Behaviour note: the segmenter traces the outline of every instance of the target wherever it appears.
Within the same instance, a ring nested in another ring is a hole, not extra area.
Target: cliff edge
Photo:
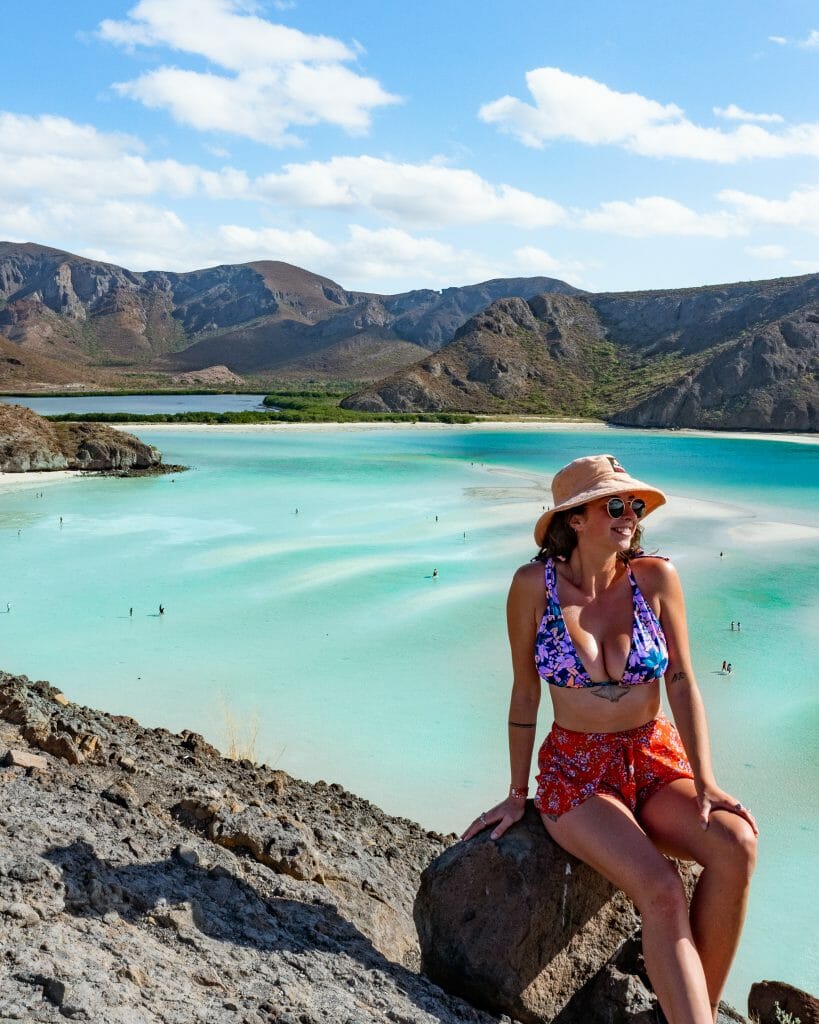
[[[42,472],[60,470],[82,470],[111,472],[125,475],[177,471],[183,467],[163,465],[161,453],[132,435],[100,423],[73,422],[50,422],[26,407],[0,403],[0,473]]]

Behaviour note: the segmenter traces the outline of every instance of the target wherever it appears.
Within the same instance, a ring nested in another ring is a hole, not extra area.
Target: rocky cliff
[[[420,952],[413,920],[413,902],[425,867],[428,887],[414,909],[420,921],[427,905],[440,935],[442,911],[429,897],[431,878],[447,891],[445,873],[460,870],[460,880],[446,892],[444,913],[474,936],[482,915],[496,915],[480,946],[484,957],[491,948],[498,911],[480,898],[484,883],[506,892],[511,913],[515,888],[531,857],[531,823],[507,837],[499,854],[484,837],[462,847],[405,819],[391,817],[332,783],[307,784],[266,766],[226,760],[198,734],[143,729],[135,720],[78,707],[51,686],[0,672],[0,776],[5,794],[0,819],[0,911],[4,940],[0,969],[0,1019],[31,1022],[86,1020],[118,1024],[188,1024],[199,1021],[241,1024],[488,1024],[512,1021],[507,1012],[481,1010],[419,974]],[[529,930],[526,943],[561,954],[544,977],[557,979],[552,996],[541,991],[539,1006],[563,1006],[558,1024],[645,1024],[656,1019],[634,945],[634,914],[600,878],[585,888],[581,871],[561,904],[548,912],[571,933],[584,931],[586,946],[559,953],[560,936]],[[558,861],[547,851],[545,861],[531,860],[529,884],[537,886],[534,869]],[[719,1024],[744,1019],[724,1006]],[[480,869],[468,885],[465,874],[474,862]]]
[[[58,470],[82,470],[112,472],[125,475],[139,473],[175,471],[182,467],[163,466],[159,452],[133,435],[98,423],[52,423],[25,407],[0,403],[0,473],[40,472]]]
[[[554,416],[593,416],[632,426],[811,431],[819,429],[819,274],[800,278],[710,288],[614,295],[551,295],[499,301],[465,323],[451,342],[434,354],[343,400],[344,407],[373,411],[457,411],[495,414],[536,413]]]
[[[577,292],[570,284],[544,277],[492,281],[441,292],[427,290],[384,296],[348,291],[331,280],[279,261],[261,261],[240,265],[224,265],[182,274],[159,271],[139,273],[35,244],[0,243],[0,334],[21,351],[16,380],[25,384],[26,358],[40,357],[39,365],[30,369],[28,380],[60,383],[62,375],[42,359],[69,368],[69,380],[115,378],[135,372],[170,375],[224,366],[234,373],[275,375],[281,378],[375,379],[446,343],[465,319],[496,299],[514,294],[529,297],[544,291]]]

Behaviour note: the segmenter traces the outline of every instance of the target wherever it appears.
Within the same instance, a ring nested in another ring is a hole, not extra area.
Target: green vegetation
[[[475,421],[478,417],[464,413],[369,413],[337,408],[324,411],[295,408],[278,411],[249,411],[216,413],[210,412],[187,412],[172,414],[102,413],[68,413],[43,417],[53,422],[153,423],[236,424],[246,424],[284,422],[413,422],[467,423]]]
[[[49,420],[56,422],[157,423],[248,424],[278,422],[420,422],[465,423],[474,421],[476,417],[466,413],[373,413],[342,409],[338,403],[358,385],[337,382],[328,384],[301,385],[289,388],[284,386],[266,396],[264,400],[265,410],[250,410],[238,412],[186,412],[170,414],[141,414],[121,412],[107,413],[70,413],[48,416]],[[220,391],[186,389],[175,391],[162,391],[161,394],[195,394],[228,393]],[[114,392],[121,397],[130,394],[155,394],[159,392]],[[68,394],[79,398],[76,392]]]

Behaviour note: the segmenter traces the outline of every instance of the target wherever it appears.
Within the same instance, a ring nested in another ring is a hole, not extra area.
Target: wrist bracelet
[[[522,723],[509,720],[507,724],[511,727],[520,728],[536,728],[536,723]]]
[[[528,795],[528,787],[520,787],[510,786],[509,795],[512,799],[520,800],[521,799],[525,800]]]

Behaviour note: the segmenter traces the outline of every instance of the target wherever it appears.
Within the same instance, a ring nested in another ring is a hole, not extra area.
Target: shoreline
[[[281,422],[233,424],[171,423],[122,422],[107,424],[116,429],[132,432],[145,429],[178,432],[197,430],[208,431],[213,430],[235,433],[255,433],[288,430],[304,430],[350,432],[386,429],[410,430],[451,429],[475,430],[487,428],[514,431],[524,430],[545,431],[608,431],[615,434],[625,431],[636,431],[643,434],[759,440],[815,445],[819,444],[819,434],[752,431],[725,431],[688,428],[650,428],[613,426],[599,420],[496,420],[486,419],[464,423],[450,424],[439,422],[392,422],[388,421],[370,422],[365,421],[343,422]]]

